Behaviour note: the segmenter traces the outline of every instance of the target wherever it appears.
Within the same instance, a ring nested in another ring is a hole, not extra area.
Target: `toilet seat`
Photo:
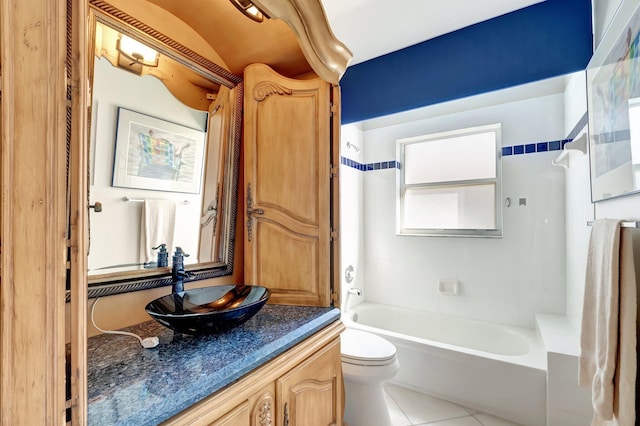
[[[382,366],[392,364],[396,358],[396,348],[392,343],[374,334],[358,330],[348,329],[341,334],[341,343],[342,361],[346,363],[364,366]]]

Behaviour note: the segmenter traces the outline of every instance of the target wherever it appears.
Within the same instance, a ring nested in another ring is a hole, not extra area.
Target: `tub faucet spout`
[[[344,303],[343,312],[346,314],[349,308],[349,300],[351,295],[361,296],[362,292],[360,288],[352,287],[347,288],[347,292]]]

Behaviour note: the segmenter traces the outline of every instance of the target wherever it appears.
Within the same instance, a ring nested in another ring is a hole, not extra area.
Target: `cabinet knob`
[[[95,202],[94,204],[90,204],[88,207],[91,209],[95,209],[93,210],[97,213],[102,212],[102,206],[101,202]]]

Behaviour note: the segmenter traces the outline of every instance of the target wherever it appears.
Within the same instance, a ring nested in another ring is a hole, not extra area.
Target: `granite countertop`
[[[88,423],[94,425],[155,425],[184,410],[282,353],[340,318],[340,311],[335,308],[327,308],[273,305],[266,306],[247,322],[225,333],[208,336],[192,336],[176,333],[152,320],[122,330],[138,334],[142,337],[158,336],[160,343],[155,349],[144,349],[135,337],[104,334],[88,339]]]

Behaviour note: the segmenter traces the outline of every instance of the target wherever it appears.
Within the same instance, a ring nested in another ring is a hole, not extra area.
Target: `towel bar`
[[[123,202],[142,202],[146,201],[144,199],[130,198],[126,196],[123,196],[122,199]],[[176,200],[177,203],[184,204],[186,205],[191,203],[187,200],[184,200],[180,202]]]
[[[640,221],[630,220],[632,221],[624,221],[621,223],[621,227],[632,228],[640,228]],[[593,222],[594,221],[587,221],[587,226],[592,226]]]

